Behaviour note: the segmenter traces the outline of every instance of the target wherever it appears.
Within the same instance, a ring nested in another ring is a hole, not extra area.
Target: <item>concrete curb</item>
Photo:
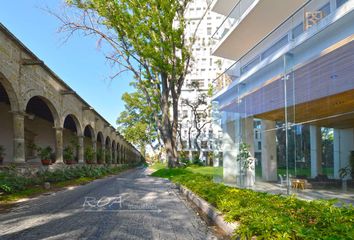
[[[182,195],[186,197],[188,200],[192,202],[204,213],[220,228],[229,236],[232,236],[236,228],[237,230],[238,224],[236,223],[227,223],[224,219],[223,215],[215,208],[203,199],[199,197],[194,193],[188,189],[180,185],[176,185],[176,187]]]

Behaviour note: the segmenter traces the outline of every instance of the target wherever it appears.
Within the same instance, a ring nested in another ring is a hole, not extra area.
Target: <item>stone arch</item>
[[[111,143],[111,140],[109,136],[107,136],[105,142],[105,151],[106,155],[105,158],[106,159],[106,163],[110,163],[112,159]]]
[[[3,161],[8,162],[13,161],[14,157],[14,140],[15,136],[14,121],[14,116],[12,112],[17,112],[18,108],[18,104],[17,99],[15,92],[10,83],[0,74],[0,145],[4,150]]]
[[[47,98],[40,96],[34,96],[28,100],[25,107],[26,117],[24,122],[25,136],[25,156],[26,160],[31,161],[40,161],[36,154],[36,147],[40,147],[44,148],[49,147],[53,150],[53,155],[55,148],[57,154],[61,154],[62,149],[57,149],[56,133],[54,127],[61,127],[57,125],[59,121],[58,114],[53,104]],[[55,156],[51,156],[52,160],[55,161]]]
[[[105,159],[104,149],[105,145],[105,139],[102,132],[100,131],[98,131],[96,139],[97,153],[97,163],[104,163]]]
[[[19,109],[19,105],[18,98],[14,89],[12,85],[5,77],[1,72],[0,74],[0,84],[4,89],[6,93],[9,100],[10,105],[11,107],[11,111],[18,111]]]
[[[96,137],[94,129],[90,124],[87,124],[83,130],[83,136],[89,138],[91,138],[91,141],[96,141]]]
[[[53,118],[55,128],[56,127],[61,127],[59,115],[57,109],[53,103],[47,98],[41,95],[32,95],[32,97],[28,98],[26,102],[25,101],[24,109],[26,110],[28,105],[31,101],[31,100],[35,99],[39,99],[44,102],[49,109],[51,113]]]
[[[64,162],[68,164],[70,164],[74,162],[78,163],[78,160],[82,161],[82,151],[81,154],[80,152],[80,141],[79,137],[83,136],[82,135],[81,125],[78,119],[75,115],[71,114],[66,114],[68,115],[64,115],[65,117],[62,122],[63,132],[63,139],[64,153],[69,150],[71,150],[73,154],[73,156],[69,159],[65,159],[65,157],[68,154],[64,155]],[[80,156],[80,160],[79,157],[79,152]]]
[[[83,135],[82,128],[82,126],[79,120],[75,115],[71,113],[67,113],[69,114],[65,114],[62,122],[62,126],[65,127],[66,124],[72,125],[73,122],[75,125],[77,135],[79,136]]]
[[[83,130],[82,125],[78,117],[77,117],[78,115],[71,112],[65,112],[63,115],[62,119],[61,120],[62,125],[64,128],[65,121],[66,121],[68,117],[72,118],[72,120],[75,124],[77,132],[78,137],[83,135]]]

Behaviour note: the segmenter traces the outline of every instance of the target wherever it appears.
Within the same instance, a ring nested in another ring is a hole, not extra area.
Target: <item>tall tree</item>
[[[145,146],[150,145],[151,149],[154,151],[161,148],[161,142],[157,127],[154,121],[154,116],[153,112],[158,110],[156,105],[154,110],[148,105],[144,99],[144,95],[140,92],[136,92],[129,94],[127,93],[123,94],[122,99],[125,103],[125,109],[120,115],[117,120],[118,125],[118,129],[127,140],[135,145],[137,145],[143,154],[145,151]]]
[[[77,32],[82,32],[86,35],[94,35],[98,37],[100,44],[105,43],[111,50],[106,56],[111,62],[120,66],[115,76],[119,76],[122,72],[129,71],[133,74],[135,81],[135,87],[144,94],[145,99],[149,106],[153,107],[156,103],[160,110],[154,113],[154,120],[160,133],[166,153],[169,167],[178,166],[177,140],[178,120],[178,103],[184,81],[189,69],[191,58],[191,47],[195,41],[195,36],[201,21],[196,25],[194,35],[186,40],[185,33],[186,21],[184,16],[188,3],[192,0],[66,0],[73,11],[62,15],[54,14],[62,23],[60,31],[68,33],[68,37]]]

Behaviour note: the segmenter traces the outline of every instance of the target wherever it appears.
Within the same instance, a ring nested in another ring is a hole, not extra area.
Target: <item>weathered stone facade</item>
[[[79,163],[85,161],[85,150],[89,145],[95,152],[99,148],[106,150],[101,158],[110,157],[112,163],[125,163],[141,161],[141,154],[128,142],[101,116],[86,102],[62,80],[54,73],[36,56],[28,49],[0,23],[0,145],[5,146],[5,162],[25,163],[31,160],[36,161],[34,157],[30,158],[30,144],[36,144],[42,147],[48,145],[54,148],[56,163],[63,163],[63,150],[74,135],[77,146],[76,157]],[[94,155],[94,160],[98,159]]]

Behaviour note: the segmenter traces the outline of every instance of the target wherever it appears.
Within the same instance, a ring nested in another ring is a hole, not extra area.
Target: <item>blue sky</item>
[[[106,61],[102,52],[97,47],[97,43],[95,39],[81,36],[74,36],[67,42],[63,44],[64,33],[57,33],[57,30],[60,25],[59,21],[53,16],[42,9],[47,6],[54,11],[60,12],[60,8],[63,4],[63,0],[13,0],[11,1],[2,1],[0,11],[0,22],[4,25],[48,66],[109,122],[116,127],[116,120],[120,112],[124,110],[124,104],[121,97],[124,92],[130,92],[134,90],[129,85],[130,76],[126,73],[120,76],[118,79],[110,80],[109,77],[113,75],[114,71]]]

